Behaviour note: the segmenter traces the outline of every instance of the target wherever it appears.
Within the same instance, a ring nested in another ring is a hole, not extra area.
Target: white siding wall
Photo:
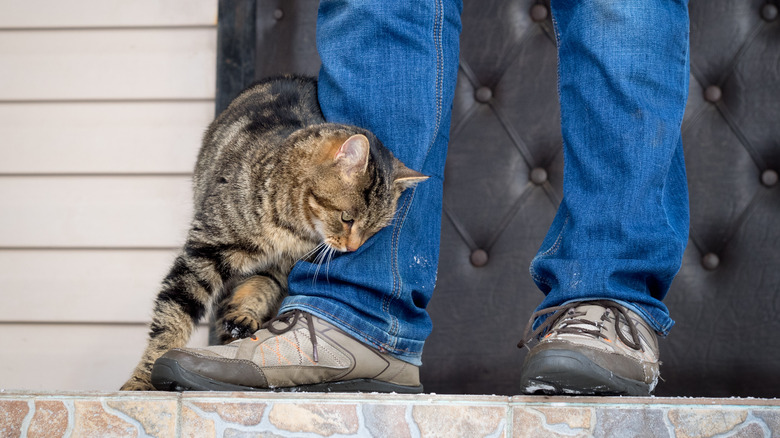
[[[203,131],[214,116],[217,0],[0,0],[0,389],[71,390],[116,390],[130,374],[144,347],[151,306],[159,284],[185,234],[191,208],[190,175]],[[206,345],[207,329],[201,326],[191,344]]]

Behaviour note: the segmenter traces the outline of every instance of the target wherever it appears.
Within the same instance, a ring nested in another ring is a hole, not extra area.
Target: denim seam
[[[433,135],[427,150],[425,154],[423,163],[426,161],[435,143],[439,133],[441,123],[443,92],[443,49],[442,44],[443,22],[444,15],[443,8],[443,0],[436,1],[433,28],[433,37],[436,50],[436,87],[435,91],[436,101],[436,122],[434,126]]]
[[[648,318],[652,320],[654,326],[659,327],[663,330],[660,331],[663,331],[668,330],[667,324],[661,324],[643,305],[636,303],[634,303],[634,305],[643,309],[644,311],[642,315],[644,317]]]
[[[553,32],[555,36],[556,44],[557,73],[556,82],[559,99],[560,102],[561,91],[560,72],[561,74],[560,57],[560,52],[561,40],[557,21],[551,7],[551,19],[553,26]],[[545,251],[539,254],[534,258],[542,257],[557,253],[562,241],[562,236],[566,226],[570,218],[570,215],[567,211],[567,215],[562,225],[561,230],[552,246]],[[538,274],[531,264],[530,271],[532,279],[538,283],[544,284],[551,288],[554,287],[552,283]]]
[[[566,217],[559,233],[555,241],[552,246],[545,251],[537,255],[535,258],[541,257],[557,253],[557,252],[561,245],[562,241],[562,236],[566,226],[568,223],[571,215],[567,213]],[[544,284],[552,288],[553,284],[546,279],[537,274],[532,264],[530,268],[530,273],[533,280],[540,283]]]
[[[400,292],[402,287],[398,265],[398,245],[402,228],[409,211],[414,195],[416,189],[412,189],[412,194],[406,197],[400,209],[399,221],[394,228],[391,243],[392,261],[391,266],[393,282],[392,294],[388,295],[383,298],[382,309],[391,319],[391,325],[388,330],[388,334],[395,337],[399,328],[397,318],[389,312],[390,308],[390,302],[398,296],[400,296]]]
[[[558,24],[555,15],[552,10],[552,4],[551,6],[551,19],[553,26],[553,31],[555,36],[556,42],[556,46],[557,74],[556,81],[557,89],[560,102],[561,90],[561,82],[560,80],[561,76],[560,49],[561,45],[561,41]]]
[[[566,226],[568,223],[570,218],[570,214],[568,213],[561,227],[561,229],[553,245],[549,249],[544,252],[539,254],[538,256],[544,256],[556,254],[562,243],[562,236]]]
[[[553,287],[552,283],[547,280],[539,275],[535,273],[535,272],[532,267],[531,270],[531,276],[533,280],[539,283],[541,283],[548,286],[552,288]]]
[[[392,300],[399,296],[402,288],[402,282],[400,277],[398,258],[400,234],[411,206],[416,188],[413,188],[408,196],[404,197],[403,205],[400,205],[397,225],[394,227],[391,242],[392,254],[391,261],[391,265],[393,280],[392,294],[383,297],[382,310],[389,315],[392,321],[391,325],[387,332],[394,337],[399,329],[398,319],[390,313],[390,304]]]
[[[421,166],[421,170],[434,145],[439,134],[442,112],[443,88],[443,50],[442,43],[443,17],[443,0],[437,0],[435,4],[434,20],[432,33],[436,52],[436,84],[435,88],[436,108],[436,121],[430,143],[427,149]],[[394,231],[391,250],[392,254],[393,293],[384,299],[382,305],[383,311],[389,315],[392,321],[389,333],[394,339],[400,330],[397,318],[389,313],[390,302],[400,297],[402,291],[402,287],[398,265],[398,259],[400,235],[413,200],[416,189],[412,189],[412,194],[408,197],[409,201],[404,204],[399,222]]]

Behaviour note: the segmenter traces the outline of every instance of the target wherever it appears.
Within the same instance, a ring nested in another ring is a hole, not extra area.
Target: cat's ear
[[[426,180],[430,177],[407,167],[399,160],[395,159],[395,163],[396,169],[394,183],[403,190],[413,187],[418,183]]]
[[[352,178],[358,175],[366,172],[368,162],[370,147],[369,140],[364,135],[356,134],[347,139],[339,148],[334,157],[334,161],[340,166],[344,173],[348,178]]]

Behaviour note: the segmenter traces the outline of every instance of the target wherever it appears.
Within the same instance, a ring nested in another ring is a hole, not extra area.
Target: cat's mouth
[[[363,241],[351,241],[348,239],[341,239],[327,238],[323,241],[327,246],[336,251],[343,253],[353,252],[357,250],[362,245]]]
[[[363,239],[359,236],[353,235],[348,238],[341,240],[345,242],[338,242],[334,244],[329,244],[335,249],[341,252],[354,252],[358,250],[362,246],[366,239]]]
[[[345,252],[352,252],[356,250],[358,248],[350,249],[347,245],[335,243],[331,241],[326,240],[326,245],[332,249],[342,253]]]

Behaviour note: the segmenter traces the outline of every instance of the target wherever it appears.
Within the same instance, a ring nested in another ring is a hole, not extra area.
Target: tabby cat
[[[287,275],[297,260],[331,255],[335,251],[353,251],[392,220],[400,193],[428,177],[404,166],[370,131],[355,127],[325,122],[317,100],[316,81],[308,78],[285,76],[260,82],[244,91],[219,115],[206,132],[194,172],[194,215],[185,244],[165,279],[155,302],[147,347],[131,378],[122,386],[121,390],[151,390],[150,374],[154,361],[171,348],[183,347],[190,337],[193,325],[211,309],[216,317],[218,334],[222,343],[251,335],[267,320],[274,316],[282,299],[286,295]]]

